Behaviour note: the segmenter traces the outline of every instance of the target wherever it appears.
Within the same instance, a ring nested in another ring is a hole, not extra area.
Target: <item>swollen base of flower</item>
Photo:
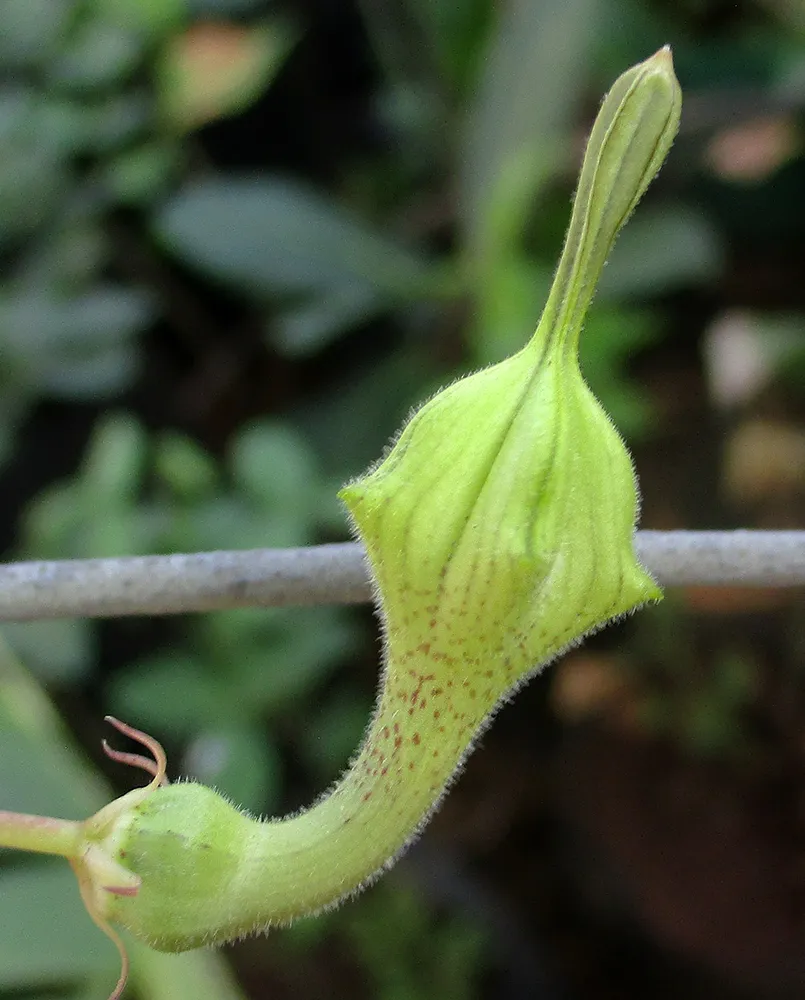
[[[108,715],[105,719],[120,732],[144,746],[153,757],[117,751],[104,740],[102,744],[105,753],[114,761],[145,770],[153,779],[145,787],[131,791],[110,803],[84,822],[6,812],[0,812],[0,846],[66,857],[76,875],[82,899],[91,918],[116,946],[121,957],[121,974],[109,1000],[118,1000],[126,984],[129,970],[128,956],[122,940],[106,918],[109,898],[116,896],[137,896],[142,880],[119,862],[115,856],[116,829],[124,818],[161,786],[166,785],[166,755],[161,745],[151,737]]]
[[[114,832],[117,822],[151,795],[158,788],[168,784],[166,775],[167,759],[164,749],[156,739],[110,716],[104,718],[122,734],[138,742],[151,752],[152,757],[115,750],[103,739],[102,748],[111,760],[144,770],[152,779],[145,787],[134,790],[108,804],[82,824],[84,834],[83,849],[79,856],[68,858],[76,875],[82,899],[92,920],[110,938],[117,948],[121,959],[121,973],[109,1000],[119,1000],[127,981],[129,970],[129,959],[124,943],[105,917],[109,896],[135,896],[140,891],[141,879],[121,864],[114,856]]]

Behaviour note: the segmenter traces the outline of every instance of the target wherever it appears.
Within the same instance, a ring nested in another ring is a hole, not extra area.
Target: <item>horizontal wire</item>
[[[108,617],[183,613],[252,606],[355,604],[371,600],[372,589],[362,547],[354,542],[287,549],[265,549],[119,558],[11,563],[0,566],[0,620],[27,620],[66,617]],[[733,585],[783,587],[805,584],[805,531],[749,531],[716,532],[641,531],[636,539],[639,558],[661,585]]]

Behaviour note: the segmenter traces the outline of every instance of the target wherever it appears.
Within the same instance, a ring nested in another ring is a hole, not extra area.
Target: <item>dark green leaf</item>
[[[3,633],[10,646],[38,677],[48,684],[74,684],[82,678],[92,665],[93,651],[93,632],[88,620],[55,619],[45,621],[23,622],[11,622],[3,625]]]
[[[269,509],[263,504],[256,504],[241,496],[224,495],[210,498],[184,512],[174,525],[177,535],[173,537],[172,548],[195,550],[210,548],[227,548],[244,549],[266,547],[285,547],[303,545],[310,541],[311,529],[311,513],[302,507]]]
[[[0,711],[0,801],[6,810],[36,814],[61,816],[67,819],[84,819],[97,805],[76,779],[75,762],[67,757],[52,754],[37,741],[21,731],[9,718],[8,706],[1,706]],[[7,690],[13,690],[13,678],[9,679],[3,669],[2,681]],[[0,648],[0,670],[9,654],[4,646]]]
[[[49,77],[53,83],[71,90],[82,91],[102,88],[121,83],[132,73],[143,55],[142,41],[137,32],[129,30],[111,20],[96,17],[82,21],[78,30],[72,37],[69,44],[49,66]]]
[[[110,700],[114,711],[123,718],[137,719],[142,726],[151,731],[169,733],[175,736],[189,736],[205,728],[229,723],[232,713],[232,707],[224,686],[195,658],[178,654],[170,654],[141,661],[124,673],[116,677],[111,685]]]
[[[215,489],[218,478],[216,466],[211,456],[190,439],[176,433],[166,432],[161,436],[156,445],[154,455],[154,470],[156,475],[177,495],[185,499],[200,499],[209,495]]]
[[[348,288],[367,295],[374,289],[385,297],[408,294],[421,289],[427,278],[425,266],[420,259],[320,195],[287,179],[240,178],[201,181],[179,193],[156,218],[156,232],[172,251],[188,263],[237,288],[261,299],[275,293],[297,293]]]
[[[51,862],[0,872],[0,984],[1,989],[17,989],[84,978],[106,968],[113,983],[118,961],[116,949],[97,929],[84,909],[78,892],[75,877],[66,862]]]
[[[315,507],[315,494],[320,487],[315,458],[308,444],[292,427],[278,423],[274,424],[263,423],[241,430],[233,446],[230,460],[234,480],[248,495],[271,511],[312,511]]]
[[[91,216],[80,215],[74,219],[67,219],[42,239],[36,241],[23,264],[21,285],[57,288],[65,297],[69,297],[73,289],[77,294],[96,278],[98,271],[105,262],[108,248],[105,234],[98,220]]]
[[[32,231],[50,215],[66,187],[61,135],[43,130],[39,103],[34,92],[22,88],[7,87],[0,90],[0,246]]]
[[[81,118],[80,126],[82,139],[81,145],[82,149],[98,154],[108,153],[130,143],[144,135],[153,127],[150,94],[138,92],[116,93],[80,106]]]
[[[63,37],[74,15],[77,5],[76,0],[2,0],[2,29],[0,33],[0,66],[11,68],[40,64],[52,57],[56,47]]]
[[[487,0],[462,0],[461,4],[452,0],[409,0],[409,6],[413,8],[433,49],[437,54],[443,72],[453,89],[464,93],[476,78],[478,67],[491,16],[497,8]]]
[[[252,650],[241,648],[237,660],[233,660],[232,668],[236,673],[238,685],[245,700],[257,710],[276,713],[286,708],[295,700],[311,692],[346,656],[353,646],[354,632],[340,615],[331,609],[315,609],[286,615],[285,627],[273,642],[261,641],[255,644]]]
[[[377,310],[377,297],[375,291],[367,287],[355,284],[343,286],[327,291],[296,307],[287,310],[271,323],[269,338],[280,351],[291,356],[302,356],[320,349],[338,337],[343,331],[371,319]]]
[[[112,504],[134,502],[138,492],[145,458],[146,436],[144,429],[131,417],[123,413],[109,415],[95,430],[86,456],[83,463],[80,488],[93,503]]]
[[[507,189],[517,177],[519,215],[527,217],[524,211],[539,182],[553,165],[558,143],[564,140],[573,111],[587,84],[585,66],[602,7],[600,0],[514,0],[497,6],[497,22],[491,37],[478,97],[469,117],[463,151],[460,157],[460,213],[466,241],[475,254],[484,252],[494,226],[492,215],[511,200]]]
[[[125,152],[108,162],[101,173],[101,182],[115,201],[129,205],[147,205],[163,194],[177,170],[180,161],[178,149],[170,143],[154,142]]]
[[[129,31],[142,32],[151,37],[158,37],[178,28],[186,18],[190,7],[190,0],[91,0],[92,6],[100,17],[112,23],[120,25]]]
[[[279,755],[275,747],[267,741],[265,733],[258,727],[242,724],[210,729],[194,736],[185,753],[183,760],[183,771],[190,777],[216,788],[239,806],[257,814],[273,810],[279,802],[282,779],[282,768]]]
[[[643,206],[629,222],[618,240],[600,281],[599,295],[612,299],[663,294],[680,287],[702,284],[717,278],[723,263],[723,254],[718,236],[712,225],[699,212],[682,205]]]
[[[547,299],[553,275],[552,269],[537,263],[520,254],[513,253],[497,260],[487,268],[484,293],[480,298],[476,315],[469,336],[473,365],[482,366],[497,362],[519,350],[527,341],[538,322],[541,311]]]
[[[308,763],[323,781],[332,781],[338,776],[354,753],[371,718],[372,704],[364,697],[349,690],[330,698],[320,710],[314,712],[309,724],[301,731],[302,750]]]
[[[45,289],[33,288],[0,300],[0,341],[4,352],[17,367],[28,371],[28,379],[51,393],[74,398],[90,398],[118,391],[132,378],[135,370],[136,356],[129,339],[149,323],[155,313],[149,297],[133,290],[102,286],[79,296],[59,298]]]
[[[586,321],[584,334],[580,342],[580,357],[582,370],[594,393],[599,398],[621,432],[628,438],[634,438],[647,430],[651,415],[649,398],[642,387],[628,378],[625,370],[627,362],[640,350],[651,344],[658,336],[656,323],[650,314],[633,310],[596,308],[591,309]]]
[[[265,0],[186,0],[189,9],[194,15],[201,16],[211,15],[216,16],[230,16],[250,13],[260,7],[265,5]]]

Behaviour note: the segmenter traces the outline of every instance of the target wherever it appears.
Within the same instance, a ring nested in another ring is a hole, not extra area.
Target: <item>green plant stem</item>
[[[4,811],[0,811],[0,847],[70,857],[75,855],[81,835],[81,823],[48,817]]]

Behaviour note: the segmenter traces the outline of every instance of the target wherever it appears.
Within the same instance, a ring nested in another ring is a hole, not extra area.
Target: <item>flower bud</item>
[[[588,144],[563,254],[543,317],[530,343],[514,357],[447,387],[415,414],[384,461],[341,493],[369,554],[385,616],[390,658],[410,658],[425,645],[434,657],[481,663],[494,673],[498,691],[505,691],[585,633],[659,595],[658,588],[638,563],[632,546],[639,499],[630,458],[618,434],[580,375],[577,355],[578,333],[605,260],[618,232],[667,154],[678,126],[681,98],[667,47],[620,77],[603,103]]]
[[[681,110],[681,91],[674,73],[670,48],[665,46],[647,60],[626,71],[615,83],[605,98],[588,141],[562,257],[543,320],[564,330],[569,340],[575,343],[606,259],[619,232],[666,158],[678,130]]]
[[[578,334],[607,254],[619,230],[665,158],[679,121],[680,95],[667,48],[620,77],[603,103],[587,148],[566,243],[544,314],[531,341],[515,356],[447,387],[415,413],[384,461],[340,492],[368,554],[384,622],[386,663],[377,709],[362,748],[339,784],[313,807],[287,819],[261,823],[238,811],[212,790],[191,782],[165,787],[165,755],[157,741],[110,718],[117,729],[149,748],[153,759],[106,749],[111,758],[143,768],[154,778],[148,786],[124,796],[81,825],[6,814],[7,843],[69,856],[91,915],[121,946],[110,921],[161,949],[178,951],[251,933],[332,904],[357,890],[389,863],[420,830],[496,708],[525,680],[566,647],[616,617],[662,595],[637,560],[633,544],[639,497],[630,457],[617,432],[581,377],[577,355]],[[126,956],[115,996],[124,988]]]
[[[613,425],[582,379],[576,354],[578,330],[609,247],[669,148],[679,118],[679,93],[667,49],[620,77],[605,100],[590,139],[566,244],[546,310],[531,341],[516,356],[447,387],[415,413],[384,461],[340,492],[368,553],[384,620],[386,666],[376,713],[362,749],[339,784],[312,808],[286,820],[258,823],[203,786],[186,784],[152,789],[104,828],[102,851],[139,881],[136,893],[107,891],[96,904],[103,919],[121,925],[162,950],[177,950],[229,939],[320,909],[355,891],[393,858],[420,829],[491,714],[516,687],[570,644],[612,619],[662,595],[636,558],[633,540],[639,498],[630,457]]]
[[[249,867],[249,848],[253,832],[260,832],[260,825],[233,806],[212,789],[198,783],[184,782],[157,789],[124,813],[106,835],[101,848],[114,862],[137,874],[137,893],[106,892],[97,909],[106,921],[122,927],[160,951],[181,951],[214,943],[225,926],[228,939],[252,931],[254,919],[249,905],[250,893],[238,893],[240,880]],[[230,910],[240,908],[238,918],[232,921]]]

